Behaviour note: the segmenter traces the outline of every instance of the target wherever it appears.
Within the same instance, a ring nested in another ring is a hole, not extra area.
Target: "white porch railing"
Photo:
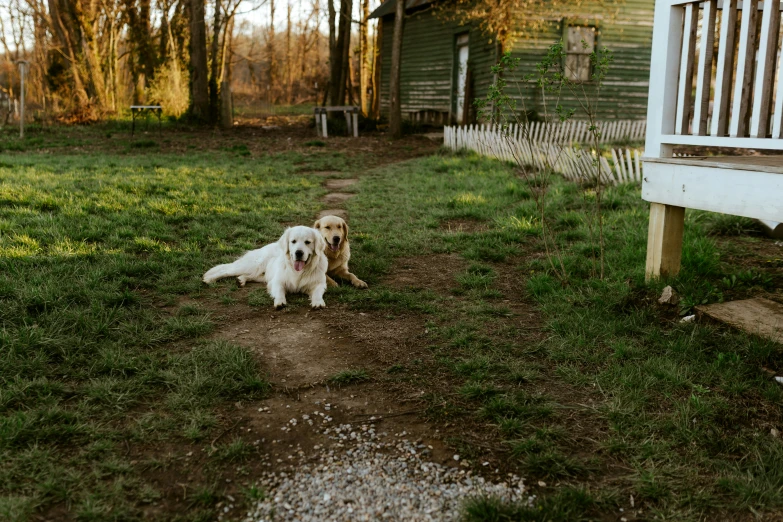
[[[777,73],[783,66],[783,55],[780,51],[781,0],[747,1],[731,0],[657,0],[654,30],[654,50],[651,63],[652,72],[648,106],[649,129],[646,148],[651,157],[668,157],[671,145],[685,145],[783,150],[783,76]]]

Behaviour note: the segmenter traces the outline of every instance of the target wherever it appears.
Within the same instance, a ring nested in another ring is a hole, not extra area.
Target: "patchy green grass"
[[[179,295],[198,297],[203,290],[199,278],[205,267],[266,241],[282,232],[281,222],[308,219],[315,211],[321,181],[296,175],[295,158],[285,156],[259,163],[228,158],[222,154],[195,154],[188,157],[143,154],[122,157],[97,154],[59,156],[26,154],[5,156],[0,167],[0,463],[0,519],[25,520],[34,513],[56,505],[65,505],[72,518],[102,520],[139,518],[138,507],[155,501],[155,489],[143,475],[150,466],[131,462],[128,449],[209,440],[219,425],[215,409],[225,402],[262,397],[270,386],[246,349],[228,343],[201,340],[213,330],[213,317],[197,305],[177,305]],[[243,460],[249,450],[235,441],[221,448],[213,458],[228,462]],[[214,502],[204,506],[214,519]]]
[[[390,167],[362,180],[358,196],[348,203],[354,230],[352,268],[373,284],[360,298],[338,292],[335,297],[359,309],[376,308],[388,301],[388,290],[378,285],[379,275],[389,270],[395,257],[456,252],[470,263],[466,271],[453,273],[453,286],[442,289],[451,299],[409,287],[397,301],[428,316],[429,369],[416,369],[422,375],[452,374],[448,386],[441,378],[430,394],[432,418],[457,419],[496,433],[496,453],[525,478],[563,485],[547,492],[534,509],[485,503],[465,512],[468,520],[576,520],[630,511],[630,495],[645,516],[697,520],[720,512],[742,517],[751,512],[773,513],[783,509],[783,481],[777,465],[783,446],[769,431],[782,424],[783,391],[760,368],[783,369],[777,344],[709,324],[681,324],[678,319],[696,305],[772,292],[780,298],[781,280],[772,268],[731,265],[718,247],[715,236],[750,231],[752,223],[719,215],[687,212],[682,274],[670,281],[644,282],[648,207],[633,184],[611,188],[605,194],[607,277],[603,280],[590,278],[593,251],[588,242],[589,232],[580,212],[584,195],[580,187],[556,178],[549,179],[549,214],[554,220],[570,281],[564,285],[555,278],[540,252],[538,216],[530,195],[534,189],[515,177],[509,166],[468,155],[445,154]],[[540,312],[542,330],[538,337],[515,320],[515,313],[501,300],[521,298],[533,303]],[[459,218],[492,223],[486,231],[444,233],[439,223]],[[664,285],[671,283],[683,298],[678,309],[667,310],[655,303]],[[409,382],[412,378],[401,364],[386,372],[387,379]],[[459,453],[482,454],[466,436]],[[405,217],[387,226],[399,208],[405,208]],[[415,385],[426,388],[429,378],[420,376]],[[519,282],[509,289],[508,275]]]
[[[370,377],[367,371],[362,369],[348,369],[340,372],[328,378],[327,381],[332,384],[340,386],[360,383],[368,381]]]
[[[146,473],[171,467],[163,453],[132,462],[127,447],[210,443],[230,421],[218,416],[220,406],[265,394],[269,386],[252,357],[240,346],[207,340],[215,321],[206,308],[190,303],[203,295],[200,277],[204,268],[279,235],[283,222],[309,223],[318,208],[322,180],[305,172],[338,169],[346,175],[365,174],[347,207],[351,216],[352,270],[372,285],[366,292],[344,287],[328,292],[327,300],[391,317],[423,317],[427,359],[402,358],[372,377],[425,391],[427,415],[463,430],[450,440],[474,464],[488,453],[531,483],[547,482],[534,506],[504,504],[489,497],[465,503],[465,520],[569,520],[617,518],[633,495],[638,518],[698,519],[773,514],[783,509],[783,445],[769,431],[782,425],[783,392],[760,368],[783,369],[778,345],[710,324],[678,323],[697,304],[781,291],[775,269],[731,264],[716,243],[750,228],[750,222],[689,211],[687,215],[682,273],[675,279],[647,284],[644,280],[647,208],[636,186],[614,187],[606,193],[607,278],[590,279],[593,249],[580,210],[585,193],[580,187],[556,178],[549,179],[550,205],[570,279],[566,285],[555,279],[541,253],[539,219],[530,195],[540,188],[525,185],[508,165],[467,155],[439,155],[366,171],[371,160],[328,151],[315,157],[296,151],[250,159],[243,143],[182,156],[132,147],[130,138],[121,138],[120,153],[31,154],[29,141],[0,162],[0,463],[0,518],[23,521],[58,508],[70,519],[143,519],[143,507],[157,502],[160,494]],[[392,287],[381,284],[398,257],[452,254],[465,260],[443,288]],[[222,486],[205,481],[186,491],[189,519],[214,520]],[[225,439],[209,452],[210,474],[222,466],[238,468],[253,452],[242,440]],[[677,310],[660,309],[655,300],[665,284],[672,284],[683,298]],[[482,222],[481,230],[453,232],[440,227],[448,219]],[[78,146],[78,136],[45,135],[49,149]],[[361,370],[334,375],[335,383],[350,384],[369,375]],[[263,290],[249,293],[251,306],[269,306]],[[490,442],[475,446],[477,430]],[[248,489],[244,496],[258,499],[262,492]],[[227,289],[222,303],[236,300]]]

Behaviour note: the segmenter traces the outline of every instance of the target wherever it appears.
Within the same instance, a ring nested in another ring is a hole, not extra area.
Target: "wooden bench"
[[[349,136],[358,137],[358,122],[359,106],[324,106],[320,107],[316,106],[314,109],[315,117],[315,124],[316,130],[319,136],[324,138],[328,137],[327,124],[327,118],[328,112],[343,112],[345,116],[347,128]]]
[[[132,115],[132,137],[135,132],[135,121],[138,114],[153,112],[157,116],[159,124],[159,135],[161,132],[161,126],[162,106],[158,105],[133,105],[130,107]]]
[[[680,268],[685,208],[699,209],[777,222],[783,221],[783,155],[758,156],[757,150],[783,151],[783,81],[776,81],[776,69],[783,72],[783,54],[778,57],[781,0],[750,1],[728,0],[657,0],[655,9],[642,198],[651,203],[646,268],[646,278],[677,275]],[[698,158],[673,158],[673,147],[679,145],[710,147],[717,155]],[[720,148],[750,150],[746,156],[720,156]],[[713,50],[717,39],[717,57]]]

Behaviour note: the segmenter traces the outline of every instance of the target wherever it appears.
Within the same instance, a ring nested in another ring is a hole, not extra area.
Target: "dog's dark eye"
[[[305,241],[306,246],[307,245],[310,245],[311,242],[309,241]]]
[[[338,225],[337,228],[340,229],[343,227],[340,225]]]
[[[325,227],[327,230],[330,230],[331,228],[332,227],[329,226]]]
[[[296,240],[292,240],[292,244],[296,244]]]

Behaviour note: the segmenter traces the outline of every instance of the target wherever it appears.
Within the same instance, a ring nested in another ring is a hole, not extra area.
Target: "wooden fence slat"
[[[633,166],[632,155],[630,149],[626,149],[626,158],[627,170],[628,176],[627,181],[635,181],[636,177]]]
[[[612,147],[611,151],[616,177],[618,180],[622,180],[623,178],[620,165],[621,165],[620,161],[618,159],[616,151]]]
[[[756,49],[758,8],[756,1],[743,1],[741,25],[734,87],[729,135],[733,137],[744,137],[747,133],[747,118],[750,108],[752,74],[755,63]]]
[[[638,150],[634,150],[634,154],[636,167],[636,177],[635,181],[639,182],[642,181],[642,175],[641,166],[640,155]]]

